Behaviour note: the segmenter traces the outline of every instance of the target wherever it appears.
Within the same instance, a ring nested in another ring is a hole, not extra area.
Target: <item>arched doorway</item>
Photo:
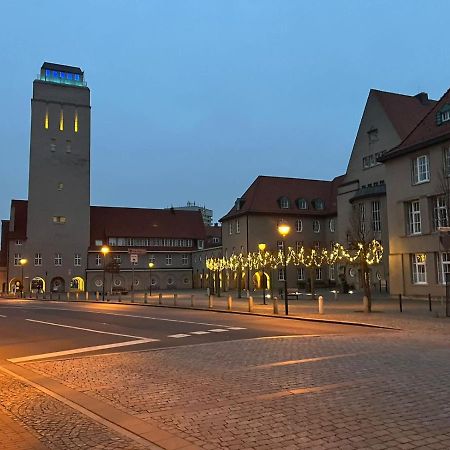
[[[70,289],[73,291],[84,291],[85,289],[85,283],[83,278],[78,276],[79,277],[76,277],[72,278],[70,285]]]
[[[34,277],[31,281],[31,289],[33,292],[37,292],[41,293],[45,292],[45,280],[41,277]]]
[[[59,277],[56,277],[51,280],[50,287],[51,292],[57,292],[62,293],[60,292],[65,292],[65,282],[63,278]]]
[[[266,273],[264,273],[264,277],[263,278],[262,273],[263,272],[259,271],[253,275],[253,285],[254,285],[256,289],[270,289],[270,276]]]
[[[14,278],[10,280],[9,285],[9,292],[14,293],[14,294],[21,291],[22,285],[21,280],[17,278]]]

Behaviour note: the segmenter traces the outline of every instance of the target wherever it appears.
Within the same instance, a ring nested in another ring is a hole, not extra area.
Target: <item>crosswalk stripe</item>
[[[229,331],[230,330],[224,329],[209,329],[211,330],[207,330],[211,332],[215,332],[217,333]]]
[[[199,335],[209,334],[209,331],[193,331],[195,332],[191,332],[190,334]]]
[[[241,327],[226,327],[230,330],[244,330],[247,328]]]
[[[173,335],[170,335],[167,337],[172,338],[177,338],[190,337],[190,335],[188,334],[177,334]]]

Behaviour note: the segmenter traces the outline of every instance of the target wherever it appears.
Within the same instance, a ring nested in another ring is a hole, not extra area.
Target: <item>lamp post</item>
[[[278,226],[278,233],[282,236],[283,240],[283,250],[284,272],[284,286],[285,308],[285,314],[288,315],[288,303],[287,280],[287,272],[286,249],[286,237],[289,233],[290,231],[290,227],[288,224],[284,223],[280,223]]]
[[[263,262],[263,252],[264,252],[266,248],[266,244],[264,243],[259,243],[258,246],[261,255],[262,271],[262,278],[261,278],[263,293],[263,304],[266,305],[265,286],[265,280],[266,282],[265,273],[265,268]]]
[[[19,262],[21,267],[21,298],[23,298],[24,284],[24,266],[27,264],[28,260],[24,258],[21,258]]]
[[[152,282],[151,271],[153,267],[154,269],[155,264],[153,262],[149,262],[148,264],[149,270],[149,282],[150,280],[149,289],[149,294],[151,298],[152,292]]]
[[[106,257],[110,250],[108,246],[105,245],[101,247],[101,252],[103,255],[103,272],[102,291],[102,301],[104,301],[105,295],[105,283],[106,263]]]

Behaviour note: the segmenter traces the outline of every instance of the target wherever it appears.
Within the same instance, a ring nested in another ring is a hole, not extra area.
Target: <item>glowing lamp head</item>
[[[149,262],[148,266],[150,269],[154,268],[155,264],[153,262]]]
[[[27,264],[28,260],[24,258],[23,258],[21,259],[20,259],[19,263],[21,264],[19,265],[23,265],[22,266]]]
[[[109,252],[110,250],[108,246],[102,246],[101,251],[101,252],[105,257]]]
[[[288,224],[284,223],[280,223],[278,226],[278,233],[283,237],[287,236],[288,235],[290,231],[290,227]]]
[[[266,244],[265,243],[262,243],[258,244],[258,247],[261,252],[265,251],[266,247]]]

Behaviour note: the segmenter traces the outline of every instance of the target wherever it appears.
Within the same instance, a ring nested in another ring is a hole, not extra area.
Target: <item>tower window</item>
[[[49,120],[48,107],[46,108],[44,124],[45,129],[48,129],[49,127]]]
[[[78,131],[78,114],[77,110],[75,110],[74,123],[74,130],[76,134]]]
[[[62,182],[58,182],[57,186],[57,190],[60,191],[62,191],[64,186]]]
[[[66,153],[71,153],[71,142],[70,140],[66,140]]]
[[[53,223],[61,224],[65,224],[66,222],[66,217],[62,216],[53,216]]]
[[[51,139],[50,150],[53,152],[57,151],[56,150],[56,139],[54,138]]]
[[[59,129],[61,131],[65,130],[64,129],[64,118],[63,109],[61,108],[60,112]]]

